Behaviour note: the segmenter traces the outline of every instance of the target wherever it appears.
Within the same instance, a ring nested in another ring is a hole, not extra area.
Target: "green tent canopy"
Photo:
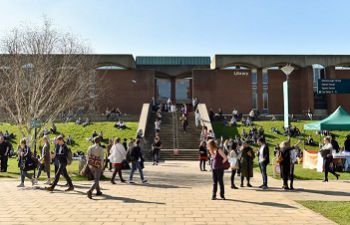
[[[320,121],[312,123],[306,124],[304,126],[304,130],[325,130],[332,131],[330,130],[345,131],[350,131],[350,116],[348,112],[341,106],[339,106],[336,111],[326,118]]]

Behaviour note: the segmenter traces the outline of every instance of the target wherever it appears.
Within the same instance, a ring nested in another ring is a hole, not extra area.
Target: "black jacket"
[[[270,162],[269,149],[267,144],[265,144],[263,151],[263,158],[265,158],[265,159],[264,163],[267,164],[271,163]],[[258,154],[258,159],[260,156],[260,151],[258,151],[257,156]]]
[[[64,144],[63,145],[58,147],[58,149],[56,157],[58,157],[58,159],[60,163],[60,164],[65,165],[67,165],[68,151],[69,151],[67,146],[68,145]],[[60,152],[60,148],[62,148],[61,153]]]
[[[131,161],[134,162],[138,161],[139,160],[143,161],[143,159],[141,149],[139,146],[134,146],[131,151],[130,155],[131,157]]]

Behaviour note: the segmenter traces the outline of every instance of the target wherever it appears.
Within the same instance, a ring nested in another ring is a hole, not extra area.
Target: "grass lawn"
[[[136,136],[136,132],[138,124],[137,122],[127,122],[126,125],[128,128],[123,130],[119,130],[113,127],[114,122],[95,122],[89,126],[83,127],[74,123],[56,123],[58,133],[64,134],[67,138],[68,135],[72,136],[74,141],[73,145],[69,145],[73,152],[81,151],[86,152],[88,148],[91,144],[86,138],[90,137],[95,130],[99,133],[102,131],[105,139],[114,138],[118,137],[123,138],[133,138]],[[0,130],[4,132],[6,130],[16,135],[16,139],[12,143],[15,150],[17,149],[20,140],[22,136],[17,126],[12,125],[7,123],[0,123]],[[7,173],[0,173],[0,177],[14,178],[18,178],[19,172],[16,159],[9,159],[9,165]],[[72,165],[68,166],[68,170],[72,176],[73,180],[80,180],[85,179],[78,174],[78,162],[74,161]],[[50,170],[54,171],[54,166],[52,165]],[[50,139],[54,137],[54,135],[50,135]],[[53,145],[51,145],[51,150],[53,149]],[[40,150],[37,148],[39,155]],[[52,176],[53,176],[54,172],[51,172]],[[44,178],[45,174],[41,177]]]
[[[350,223],[350,202],[348,201],[299,201],[297,202],[308,208],[316,212],[321,214],[327,218],[341,225],[349,225]]]
[[[268,144],[270,149],[271,159],[273,159],[273,152],[275,145],[276,145],[285,140],[288,140],[286,136],[275,134],[271,131],[271,128],[274,127],[281,131],[283,126],[283,121],[257,121],[253,123],[257,127],[263,127]],[[240,122],[237,127],[232,127],[224,126],[222,122],[213,122],[213,128],[217,137],[223,136],[224,138],[233,137],[237,134],[242,134],[243,129],[249,132],[250,127],[242,126]],[[323,173],[319,173],[315,170],[307,169],[303,169],[301,165],[295,165],[295,175],[297,179],[306,180],[323,180]],[[318,143],[321,137],[312,131],[307,131],[304,133],[303,127],[305,123],[309,123],[311,121],[301,121],[292,123],[293,126],[297,126],[303,134],[303,136],[297,138],[293,137],[291,139],[291,143],[294,144],[298,141],[298,138],[304,138],[310,135],[313,137],[314,141]],[[337,137],[340,146],[343,146],[346,136],[350,132],[346,132],[333,132]],[[350,173],[341,173],[340,179],[345,180],[350,180]],[[273,176],[273,169],[271,165],[268,168],[268,175]],[[305,146],[306,149],[318,150],[318,147]],[[336,178],[329,174],[329,179],[334,179]],[[300,147],[303,148],[303,144],[300,144]],[[252,146],[256,149],[258,146]],[[255,159],[257,163],[257,156]]]

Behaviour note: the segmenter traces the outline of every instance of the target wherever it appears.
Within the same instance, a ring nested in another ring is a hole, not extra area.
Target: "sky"
[[[59,30],[72,32],[90,45],[94,53],[101,54],[132,54],[136,56],[212,56],[216,54],[350,54],[350,0],[344,0],[189,0],[43,0],[0,0],[0,37],[4,36],[13,28],[22,24],[40,24],[45,16],[52,20]]]

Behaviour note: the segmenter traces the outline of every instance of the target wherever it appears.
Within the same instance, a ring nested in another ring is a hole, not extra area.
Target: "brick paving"
[[[62,192],[67,187],[59,186],[56,192],[50,193],[43,190],[45,185],[40,184],[34,188],[26,181],[27,188],[17,188],[18,181],[0,179],[0,224],[95,224],[131,224],[147,224],[151,225],[164,224],[276,224],[334,224],[333,222],[293,201],[296,200],[350,200],[350,183],[346,181],[334,181],[325,184],[319,181],[295,181],[296,191],[284,191],[280,189],[281,181],[269,178],[270,187],[269,191],[262,191],[255,187],[251,188],[242,188],[235,190],[230,189],[229,174],[225,174],[226,201],[219,200],[211,201],[211,172],[199,172],[198,162],[181,162],[169,161],[156,166],[146,164],[145,175],[149,182],[148,184],[139,184],[139,177],[136,172],[134,180],[138,183],[133,185],[129,184],[123,184],[117,181],[117,185],[113,185],[109,182],[105,181],[101,183],[105,195],[97,197],[92,200],[88,199],[85,194],[91,183],[86,181],[82,182],[75,182],[76,187],[75,191],[67,193]],[[252,181],[253,186],[259,186],[261,182],[260,174],[256,173]],[[123,178],[127,178],[126,172]]]

